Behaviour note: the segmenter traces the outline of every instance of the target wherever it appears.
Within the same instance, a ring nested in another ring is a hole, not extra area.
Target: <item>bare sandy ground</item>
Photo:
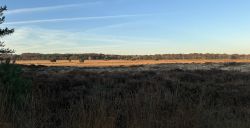
[[[35,65],[54,66],[62,66],[81,67],[105,67],[125,66],[142,65],[146,65],[165,64],[188,64],[193,63],[197,64],[212,63],[224,63],[233,62],[246,63],[250,63],[250,60],[134,60],[136,61],[128,60],[87,60],[83,63],[81,63],[77,60],[74,60],[70,62],[66,60],[58,60],[57,62],[53,63],[48,60],[26,60],[28,61],[21,60],[23,61],[19,61],[15,62],[18,64],[27,65]]]

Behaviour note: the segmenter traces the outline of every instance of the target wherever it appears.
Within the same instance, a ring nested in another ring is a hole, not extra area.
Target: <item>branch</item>
[[[7,54],[14,53],[16,51],[9,49],[0,49],[0,54]]]
[[[4,42],[1,42],[0,40],[0,47],[5,47]]]
[[[4,6],[0,6],[0,13],[2,13],[2,12],[7,10],[7,6],[6,5]]]
[[[7,10],[7,6],[1,6],[0,9],[0,16],[2,16],[4,11],[5,11]]]
[[[6,35],[12,34],[14,31],[14,29],[10,29],[6,28],[4,29],[0,29],[0,37],[2,37]]]
[[[5,17],[3,16],[4,17],[0,17],[0,24],[1,24],[5,21]]]

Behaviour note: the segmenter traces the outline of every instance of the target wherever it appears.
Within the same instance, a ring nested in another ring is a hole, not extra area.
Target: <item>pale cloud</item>
[[[100,4],[100,2],[90,2],[92,3],[87,3],[75,4],[59,5],[51,6],[41,7],[29,8],[25,8],[10,10],[7,11],[6,14],[7,15],[22,13],[30,13],[37,12],[46,11],[55,10],[68,8],[79,7],[93,5]]]
[[[144,49],[145,47],[152,48],[152,46],[157,46],[157,42],[159,45],[160,43],[156,41],[149,41],[138,39],[129,38],[125,37],[120,37],[105,35],[100,35],[90,34],[82,32],[77,32],[73,33],[65,31],[45,29],[39,28],[31,28],[25,27],[23,28],[18,28],[14,34],[10,36],[4,37],[7,43],[7,47],[15,49],[18,54],[23,53],[29,52],[36,53],[98,53],[121,54],[129,54],[134,53],[141,54],[138,52],[146,52]]]
[[[105,16],[101,16],[85,17],[81,17],[69,18],[65,18],[51,19],[35,20],[19,21],[17,21],[5,23],[5,25],[11,25],[26,24],[40,23],[55,22],[73,21],[84,20],[97,20],[106,19],[121,18],[125,18],[134,17],[143,16],[146,14],[136,14],[134,15],[121,15]]]
[[[100,49],[119,47],[119,43],[118,45],[117,42],[122,42],[121,40],[109,38],[102,37],[102,36],[98,37],[95,35],[86,35],[82,33],[72,33],[64,31],[52,30],[37,28],[18,28],[20,29],[16,29],[16,31],[13,35],[5,37],[6,42],[8,42],[6,46],[15,49],[17,53],[31,52],[50,53],[76,53],[91,52],[91,50]]]
[[[16,31],[13,35],[5,37],[3,40],[6,41],[6,47],[15,49],[18,54],[23,53],[31,52],[32,53],[93,53],[116,54],[122,54],[126,55],[131,54],[154,54],[177,53],[188,53],[192,52],[201,53],[249,53],[248,42],[250,41],[242,41],[241,45],[236,47],[236,43],[228,42],[213,42],[209,44],[212,46],[190,45],[190,42],[186,42],[181,44],[177,42],[157,39],[144,38],[142,39],[138,37],[115,36],[113,35],[100,35],[91,33],[81,32],[71,32],[60,30],[56,30],[37,28],[32,28],[24,27],[22,28],[17,28]],[[244,43],[245,48],[239,47],[244,45]],[[229,45],[234,43],[235,45]],[[231,50],[234,49],[234,51]]]

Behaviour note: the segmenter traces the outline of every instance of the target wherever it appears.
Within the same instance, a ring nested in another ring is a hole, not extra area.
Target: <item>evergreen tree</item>
[[[12,50],[8,48],[3,48],[5,47],[4,42],[0,41],[0,58],[4,55],[12,53],[14,53],[14,50]],[[2,38],[2,37],[13,33],[14,31],[14,29],[4,28],[0,28],[0,38]],[[7,10],[7,7],[5,6],[1,6],[0,9],[0,26],[3,22],[4,24],[5,18],[5,16],[3,16],[3,12]]]

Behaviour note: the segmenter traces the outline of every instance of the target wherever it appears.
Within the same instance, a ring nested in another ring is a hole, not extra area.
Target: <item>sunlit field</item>
[[[80,62],[77,60],[73,60],[70,62],[67,60],[59,60],[56,62],[51,62],[48,60],[21,60],[16,62],[17,64],[28,65],[36,65],[55,66],[68,66],[87,67],[92,67],[119,66],[123,66],[142,65],[163,64],[185,63],[226,63],[232,62],[245,63],[250,63],[250,60],[237,60],[227,59],[223,60],[218,59],[220,60],[133,60],[135,61],[131,60],[85,60],[84,62]]]

